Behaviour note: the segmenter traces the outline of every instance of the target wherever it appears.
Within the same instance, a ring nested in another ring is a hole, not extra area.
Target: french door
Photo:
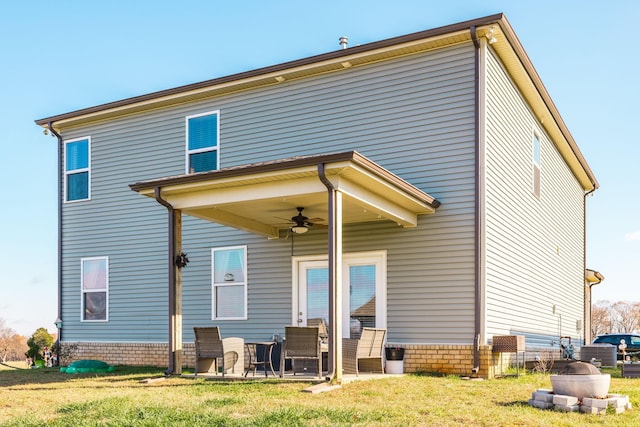
[[[343,329],[342,333],[344,337],[358,338],[363,327],[371,327],[386,328],[386,253],[382,251],[344,254],[342,275],[343,281]],[[294,278],[293,295],[293,308],[292,319],[294,323],[303,326],[311,319],[315,322],[322,320],[328,325],[329,302],[328,283],[328,266],[326,257],[297,257],[293,259]]]

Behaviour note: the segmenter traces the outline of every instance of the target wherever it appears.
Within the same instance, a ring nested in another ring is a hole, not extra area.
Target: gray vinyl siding
[[[65,341],[167,341],[167,209],[129,189],[128,183],[184,173],[184,116],[215,110],[220,110],[220,163],[226,167],[293,156],[356,150],[443,202],[436,214],[421,217],[417,229],[401,229],[392,224],[357,225],[344,228],[344,252],[387,250],[388,340],[412,343],[471,343],[473,339],[474,237],[474,52],[471,43],[418,55],[404,57],[368,66],[158,110],[66,130],[63,137],[92,136],[92,200],[63,206],[63,312]],[[211,247],[248,245],[248,321],[218,321],[224,336],[239,335],[249,339],[265,339],[282,332],[291,319],[291,239],[272,240],[185,216],[183,220],[183,246],[191,261],[183,271],[183,309],[184,341],[192,341],[192,326],[215,324],[211,319]],[[108,256],[110,262],[109,323],[80,323],[79,262],[85,256]],[[295,238],[293,249],[295,255],[326,254],[326,235],[319,230]]]
[[[488,54],[486,161],[486,333],[489,340],[492,335],[509,334],[530,335],[529,344],[550,345],[553,338],[558,343],[559,316],[552,313],[554,303],[562,319],[562,335],[570,335],[577,341],[581,335],[576,330],[576,320],[583,320],[583,244],[583,190],[564,162],[553,143],[533,115],[497,59]],[[541,190],[539,199],[532,193],[532,140],[534,130],[539,137],[541,148]]]

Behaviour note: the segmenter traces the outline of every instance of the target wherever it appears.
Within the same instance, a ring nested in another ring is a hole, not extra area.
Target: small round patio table
[[[256,376],[256,370],[260,365],[264,370],[266,378],[268,375],[268,370],[270,370],[275,378],[276,375],[272,363],[272,352],[276,342],[274,341],[259,341],[257,342],[245,342],[245,346],[249,355],[249,365],[245,371],[244,375],[246,378],[249,371],[253,369],[253,375]],[[259,357],[259,350],[262,350],[262,358]]]

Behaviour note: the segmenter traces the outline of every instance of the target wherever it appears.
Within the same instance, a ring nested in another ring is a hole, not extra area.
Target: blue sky
[[[3,2],[0,8],[0,43],[3,51],[0,72],[0,119],[1,167],[4,205],[0,211],[0,316],[14,331],[28,336],[41,326],[53,331],[57,310],[57,240],[56,139],[44,135],[33,120],[142,94],[336,50],[339,36],[347,35],[351,46],[502,12],[506,14],[565,121],[602,186],[587,202],[587,266],[603,273],[607,280],[593,288],[594,300],[640,301],[640,280],[637,270],[640,259],[640,200],[633,191],[640,182],[640,144],[637,140],[638,102],[640,96],[637,22],[640,17],[640,1],[615,1],[490,1],[461,0],[435,1],[350,1],[294,2],[240,1],[228,2],[198,1],[41,1]]]

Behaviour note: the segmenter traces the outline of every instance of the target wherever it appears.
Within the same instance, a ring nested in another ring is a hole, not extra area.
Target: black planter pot
[[[386,360],[403,360],[404,356],[404,353],[405,349],[403,348],[398,348],[395,347],[391,348],[385,348],[385,354]]]

